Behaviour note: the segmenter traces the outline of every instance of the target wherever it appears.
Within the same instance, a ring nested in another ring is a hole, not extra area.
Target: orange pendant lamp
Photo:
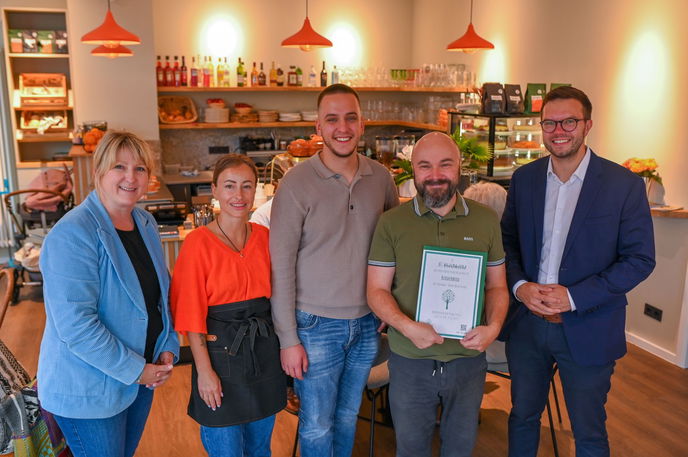
[[[295,34],[282,41],[281,45],[284,47],[297,47],[303,51],[310,51],[316,48],[332,47],[333,45],[331,41],[319,34],[312,28],[308,15],[308,0],[306,0],[306,16],[302,28]]]
[[[133,52],[125,46],[119,45],[115,47],[107,47],[102,45],[95,48],[91,51],[91,55],[96,56],[101,56],[111,58],[124,57],[128,57],[133,56]]]
[[[110,0],[108,0],[108,7],[104,21],[100,26],[82,36],[81,42],[85,44],[95,44],[100,46],[92,51],[92,55],[105,56],[112,58],[123,56],[130,56],[134,53],[122,45],[131,45],[140,44],[141,40],[138,36],[128,31],[117,24],[111,12],[110,4]],[[102,49],[103,47],[109,49],[106,54]]]
[[[471,0],[470,21],[467,30],[463,36],[452,42],[447,46],[447,50],[452,51],[461,51],[468,54],[471,54],[479,50],[483,50],[494,49],[494,45],[481,37],[476,33],[472,23],[473,0]]]

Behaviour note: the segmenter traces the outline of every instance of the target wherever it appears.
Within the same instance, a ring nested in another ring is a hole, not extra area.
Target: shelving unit
[[[15,142],[14,146],[17,168],[35,168],[47,166],[59,166],[65,162],[63,160],[53,161],[56,156],[68,153],[71,146],[69,132],[74,128],[74,114],[71,81],[70,54],[62,54],[22,53],[10,52],[9,30],[23,30],[48,31],[67,30],[66,11],[62,9],[26,9],[9,7],[2,10],[4,45],[8,87],[12,104],[12,114],[11,119]],[[19,91],[20,75],[24,73],[57,73],[66,75],[67,105],[21,105]],[[54,132],[48,129],[45,134],[38,134],[33,130],[22,130],[20,119],[28,111],[36,112],[47,111],[66,111],[67,123],[66,127]]]
[[[157,87],[158,93],[218,92],[319,92],[324,88],[320,87],[286,86],[266,86],[244,87],[165,87]],[[441,87],[353,87],[358,92],[393,92],[428,93],[455,93],[470,92],[466,87],[447,88]]]
[[[297,122],[270,122],[263,123],[259,122],[245,123],[204,123],[168,124],[160,124],[159,128],[163,130],[206,129],[233,129],[256,128],[275,128],[298,127],[313,127],[315,122],[309,121],[301,121]],[[430,130],[444,131],[446,129],[437,125],[431,124],[401,121],[388,120],[390,121],[365,121],[365,126],[386,126],[393,125],[397,126]]]

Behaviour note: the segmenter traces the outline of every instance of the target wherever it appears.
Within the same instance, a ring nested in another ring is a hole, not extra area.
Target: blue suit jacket
[[[138,277],[113,225],[96,192],[92,192],[85,201],[64,216],[49,233],[42,247],[40,265],[43,276],[46,313],[46,324],[40,351],[38,373],[40,402],[46,410],[62,416],[74,418],[104,418],[114,416],[129,406],[137,396],[139,386],[135,382],[143,368],[148,315]],[[173,327],[168,305],[169,275],[165,264],[157,227],[151,214],[136,207],[132,214],[150,254],[158,276],[161,295],[160,307],[163,320],[163,330],[155,345],[154,360],[165,350],[178,356],[179,342]]]
[[[626,294],[649,275],[655,266],[653,227],[643,180],[621,166],[592,153],[565,245],[559,273],[559,284],[567,287],[576,305],[576,311],[562,313],[564,330],[573,359],[581,365],[597,365],[606,364],[623,356],[626,352],[625,333],[625,318]],[[513,175],[502,221],[503,241],[506,254],[507,275],[510,291],[519,279],[537,283],[542,244],[548,158],[543,158],[518,169]],[[513,298],[508,320],[501,335],[508,340],[510,327],[528,312],[526,306]]]

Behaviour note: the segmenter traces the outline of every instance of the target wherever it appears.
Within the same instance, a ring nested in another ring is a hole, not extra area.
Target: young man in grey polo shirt
[[[270,240],[272,268],[272,309],[275,328],[280,340],[282,366],[286,373],[295,378],[295,387],[300,399],[299,436],[302,457],[342,457],[351,455],[361,394],[377,351],[379,323],[368,307],[365,288],[367,256],[372,235],[379,216],[386,210],[398,205],[398,195],[389,171],[379,164],[355,152],[364,128],[357,92],[347,86],[336,83],[322,91],[318,100],[317,133],[323,137],[323,150],[291,171],[282,179],[273,203]]]
[[[389,337],[392,354],[389,361],[391,410],[395,426],[397,457],[430,457],[432,452],[431,442],[435,427],[437,407],[442,404],[440,431],[442,457],[470,456],[474,447],[486,370],[484,351],[497,336],[502,326],[508,306],[508,294],[499,221],[494,211],[476,202],[464,198],[457,192],[460,166],[459,150],[451,138],[438,132],[426,135],[417,143],[412,156],[414,179],[418,194],[414,199],[384,214],[378,222],[371,248],[368,271],[368,300],[373,311],[390,326]],[[487,268],[485,284],[485,313],[481,325],[470,330],[462,340],[442,338],[430,324],[414,321],[420,278],[421,264],[424,246],[487,252]]]

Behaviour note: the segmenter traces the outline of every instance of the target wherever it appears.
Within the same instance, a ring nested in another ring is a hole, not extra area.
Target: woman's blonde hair
[[[131,151],[133,155],[146,166],[149,177],[152,172],[154,164],[153,154],[148,144],[133,133],[122,131],[108,131],[99,142],[94,153],[94,185],[98,190],[101,179],[114,165],[117,159],[117,152],[124,150]]]

